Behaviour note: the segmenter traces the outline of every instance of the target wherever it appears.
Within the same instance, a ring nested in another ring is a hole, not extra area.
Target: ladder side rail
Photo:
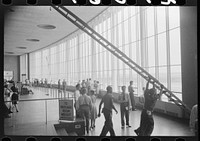
[[[152,79],[156,82],[158,83],[160,82],[156,79],[150,74],[145,70],[137,64],[125,54],[120,50],[116,47],[110,42],[107,40],[97,32],[89,26],[88,25],[87,23],[86,23],[70,11],[66,8],[62,6],[60,7],[64,10],[65,10],[71,15],[78,19],[81,24],[83,24],[84,27],[86,27],[92,32],[96,34],[94,35],[96,35],[102,40],[112,47],[113,48],[120,54],[123,54],[121,55],[127,59],[127,60],[131,62],[136,66],[143,72],[145,73]],[[81,28],[83,31],[83,27]],[[161,85],[161,84],[162,83],[158,84]],[[80,25],[79,28],[81,27]]]
[[[55,6],[51,6],[66,18],[78,27],[78,28],[83,29],[83,27],[76,22],[71,18],[68,16],[68,13],[66,14],[58,8]]]
[[[132,60],[116,47],[102,36],[94,30],[91,28],[83,21],[75,15],[72,12],[65,8],[63,9],[65,10],[69,13],[65,14],[58,8],[54,6],[52,7],[55,9],[65,17],[78,27],[85,32],[94,39],[108,50],[114,55],[116,56],[130,67],[135,71],[141,75],[144,79],[148,80],[148,78],[142,74],[144,73],[153,80],[159,85],[162,85],[160,82],[145,70],[138,65]],[[171,96],[175,97],[177,101],[181,103],[187,110],[190,110],[184,103],[169,90],[164,86],[163,89],[171,95],[164,94],[169,98],[171,99]],[[81,20],[78,22],[84,25],[82,26],[75,21],[66,15],[70,14],[79,20]],[[141,70],[143,71],[141,72],[139,71],[132,66],[128,62],[130,62],[134,64],[135,66]],[[91,33],[83,27],[87,27],[93,33]],[[109,45],[116,50],[114,51],[107,46]],[[108,44],[106,45],[104,44],[100,41],[102,40]],[[93,35],[95,33],[100,39],[100,40]],[[115,52],[117,52],[122,55],[122,56],[119,55]],[[158,86],[155,87],[159,89],[161,88]],[[125,58],[128,60],[127,62],[125,59],[124,59]]]
[[[149,76],[153,78],[153,76],[147,72],[132,60],[125,54],[120,50],[116,47],[110,42],[97,32],[89,26],[88,25],[87,23],[86,23],[81,19],[74,14],[69,10],[66,8],[62,6],[60,7],[64,10],[65,10],[71,15],[78,19],[79,22],[83,24],[83,26],[88,28],[91,32],[95,33],[98,37],[109,45],[113,48],[116,49],[114,50],[121,54],[123,55],[121,56],[123,56],[128,60],[133,63],[133,64],[139,68],[144,72],[148,73]],[[160,82],[158,80],[154,80],[156,81]]]
[[[112,47],[112,48],[116,49],[114,50],[116,51],[124,57],[129,61],[139,68],[142,72],[146,73],[148,76],[149,77],[155,81],[156,82],[160,84],[158,85],[161,85],[161,83],[159,83],[160,82],[145,70],[137,64],[125,54],[111,43],[102,36],[97,32],[89,26],[88,25],[87,23],[86,23],[81,19],[74,14],[69,10],[66,8],[62,6],[61,7],[62,9],[68,12],[68,14],[72,15],[74,17],[82,24],[83,24],[83,26],[88,28],[92,33],[96,33],[94,34],[96,35],[102,40]],[[70,18],[70,21],[77,25],[77,22],[76,22]],[[80,24],[78,27],[83,30],[84,29]],[[56,9],[60,11],[59,8],[58,6],[58,8],[55,6],[54,6]],[[91,33],[88,34],[91,36]],[[64,15],[66,14],[61,14]],[[104,46],[105,48],[105,45]]]

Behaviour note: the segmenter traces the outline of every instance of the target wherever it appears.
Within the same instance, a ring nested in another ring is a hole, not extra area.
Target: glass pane
[[[122,46],[122,24],[119,24],[118,27],[118,43],[119,47]]]
[[[156,37],[152,37],[148,38],[148,63],[149,67],[155,66],[155,39],[154,38]]]
[[[159,60],[158,58],[159,66],[164,65],[168,64],[167,63],[167,57],[166,42],[166,33],[162,33],[164,34],[159,34],[158,37],[158,56]]]
[[[181,66],[171,66],[171,90],[177,92],[182,92],[182,86],[181,71]]]
[[[124,12],[124,20],[127,20],[128,18],[128,7],[125,7],[124,10],[123,14]]]
[[[130,47],[131,55],[132,56],[131,58],[135,63],[136,61],[136,43],[132,43]]]
[[[154,18],[154,7],[150,7],[148,8],[146,14],[147,12],[147,25],[148,33],[148,37],[154,35],[155,34],[154,29],[155,31],[154,25],[155,27]]]
[[[129,73],[130,73],[129,69],[127,69],[125,70],[124,79],[124,84],[122,85],[128,86],[129,84],[130,79],[129,76],[130,76]],[[127,89],[126,92],[128,92]]]
[[[159,67],[159,81],[165,86],[167,86],[167,67]]]
[[[130,23],[131,29],[131,42],[137,41],[136,40],[136,34],[137,36],[136,31],[136,18],[134,15],[131,19],[131,25]]]
[[[133,6],[128,7],[130,8],[131,12],[131,16],[135,15],[135,7]]]
[[[170,33],[170,61],[171,65],[180,64],[181,64],[181,57],[180,42],[180,28],[176,28],[178,29],[171,30]]]
[[[129,40],[128,32],[129,28],[128,30],[128,23],[127,19],[124,23],[124,31],[123,29],[124,35],[124,44],[127,44],[129,42],[128,38]]]
[[[119,11],[118,14],[118,23],[121,23],[122,21],[122,11]]]
[[[173,6],[175,7],[168,7],[169,11],[169,29],[176,28],[174,27],[179,27],[180,25],[180,10],[178,6]]]
[[[157,19],[158,33],[165,31],[166,31],[166,14],[165,7],[161,6],[162,7],[157,7]]]
[[[152,68],[148,68],[150,74],[155,77],[155,67],[150,67]]]

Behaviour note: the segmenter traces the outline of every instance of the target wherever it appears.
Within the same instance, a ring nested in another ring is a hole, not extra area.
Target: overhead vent
[[[25,39],[28,41],[35,42],[39,42],[41,40],[37,39]]]
[[[57,26],[46,24],[40,24],[36,26],[43,29],[55,29],[56,27]]]
[[[10,54],[14,54],[14,52],[6,52],[4,53]]]
[[[17,47],[15,48],[22,49],[27,49],[27,47]]]

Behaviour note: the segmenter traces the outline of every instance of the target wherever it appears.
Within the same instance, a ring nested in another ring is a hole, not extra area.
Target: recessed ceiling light
[[[46,24],[41,24],[37,25],[37,27],[45,29],[55,29],[56,27],[57,26]]]
[[[39,42],[41,40],[35,39],[25,39],[28,41],[35,42]]]
[[[14,54],[14,52],[6,52],[4,53],[10,54]]]
[[[26,49],[28,47],[15,47],[21,49]]]

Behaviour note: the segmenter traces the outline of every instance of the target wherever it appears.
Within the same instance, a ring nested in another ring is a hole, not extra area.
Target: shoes
[[[139,135],[139,133],[137,129],[133,131],[135,132],[138,137]]]
[[[95,126],[91,126],[90,129],[91,130],[95,128]]]
[[[131,126],[129,125],[127,125],[127,128],[131,128]]]
[[[20,112],[18,110],[15,112]]]
[[[123,129],[124,129],[124,126],[120,127]]]
[[[14,113],[11,111],[9,111],[9,113]]]
[[[138,111],[136,109],[132,109],[132,111]]]

